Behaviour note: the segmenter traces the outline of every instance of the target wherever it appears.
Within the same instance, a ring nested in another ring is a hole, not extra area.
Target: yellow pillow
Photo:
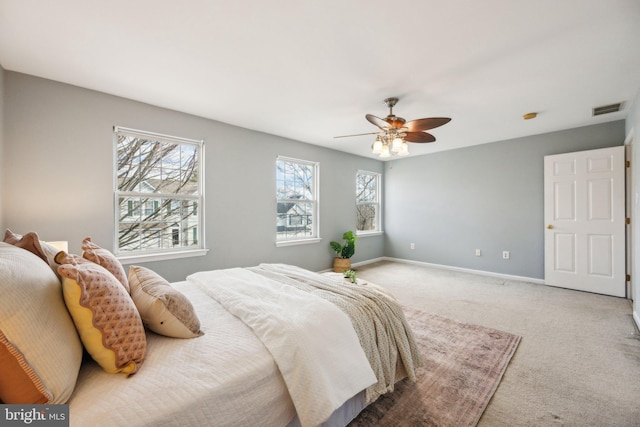
[[[131,296],[145,325],[154,332],[161,335],[177,338],[193,338],[203,335],[198,318],[190,301],[181,293],[155,272],[144,267],[131,266],[129,272],[129,282],[131,290]]]
[[[56,261],[62,264],[58,270],[63,279],[62,284],[64,299],[84,346],[94,360],[108,373],[124,373],[131,375],[137,371],[143,362],[146,354],[146,338],[143,324],[136,308],[130,296],[121,284],[111,273],[101,266],[77,256],[64,254],[56,256]]]

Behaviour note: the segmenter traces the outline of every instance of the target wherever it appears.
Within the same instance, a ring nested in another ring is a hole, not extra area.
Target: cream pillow
[[[107,372],[133,374],[137,371],[143,362],[146,354],[146,338],[143,324],[136,308],[130,296],[120,283],[111,273],[101,266],[78,256],[62,253],[55,257],[57,262],[61,264],[58,270],[63,279],[62,284],[64,299],[84,346],[94,360]]]
[[[65,403],[73,392],[82,360],[82,345],[64,303],[59,281],[47,264],[40,258],[27,250],[2,242],[0,246],[0,401],[9,404],[52,404]]]
[[[142,318],[144,324],[152,331],[161,335],[178,338],[191,338],[203,335],[198,318],[191,303],[184,295],[174,288],[163,278],[156,273],[144,267],[136,266],[131,266],[129,272],[129,282],[131,289],[131,296]]]
[[[122,265],[114,255],[108,250],[103,248],[92,242],[90,237],[86,237],[82,243],[83,258],[87,259],[95,263],[100,265],[109,271],[124,287],[127,291],[127,293],[130,293],[130,288],[128,282],[126,273]]]

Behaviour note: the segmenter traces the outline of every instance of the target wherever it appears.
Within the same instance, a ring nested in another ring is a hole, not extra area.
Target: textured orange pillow
[[[130,296],[117,279],[103,267],[80,257],[62,252],[55,258],[61,265],[58,270],[63,279],[62,284],[64,299],[84,346],[95,361],[106,371],[110,373],[122,372],[130,375],[136,372],[143,362],[146,354],[146,339],[144,327],[139,314]]]
[[[83,240],[82,245],[83,257],[107,269],[124,286],[128,293],[130,293],[130,289],[126,273],[122,265],[112,253],[108,250],[103,248],[92,242],[90,237],[87,237]]]
[[[0,329],[0,366],[2,366],[0,380],[0,393],[7,402],[26,404],[45,404],[49,402],[49,397],[46,392],[42,383],[20,351],[8,341],[4,334]]]

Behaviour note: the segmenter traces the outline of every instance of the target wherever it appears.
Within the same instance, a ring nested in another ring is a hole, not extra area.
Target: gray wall
[[[114,240],[112,127],[116,125],[189,138],[205,140],[206,245],[210,250],[207,256],[145,264],[171,281],[184,279],[187,274],[200,270],[253,265],[262,262],[287,262],[313,270],[329,269],[333,260],[328,241],[340,238],[344,230],[355,228],[355,172],[360,169],[383,172],[381,162],[241,128],[93,91],[14,72],[5,72],[4,89],[5,156],[2,165],[5,175],[5,185],[2,192],[4,226],[20,233],[35,230],[43,240],[69,240],[71,253],[79,253],[81,240],[88,235],[100,246],[112,249]],[[320,162],[320,225],[321,243],[275,248],[275,158],[280,155]],[[360,238],[353,262],[380,257],[384,255],[384,236]]]
[[[287,262],[315,270],[330,268],[332,256],[327,243],[355,226],[354,212],[355,172],[360,169],[382,172],[385,192],[384,235],[361,238],[353,262],[388,256],[457,267],[543,279],[543,155],[621,145],[625,136],[625,123],[621,121],[500,142],[383,163],[209,120],[101,93],[14,72],[0,72],[0,125],[5,125],[0,135],[0,225],[20,233],[35,230],[46,240],[69,240],[71,252],[79,253],[81,240],[87,235],[104,247],[113,248],[113,167],[112,126],[117,125],[206,141],[206,242],[210,251],[208,256],[145,264],[171,280],[180,280],[193,271],[251,265],[261,262]],[[274,244],[275,212],[274,162],[277,154],[320,162],[321,192],[320,232],[324,240],[318,244],[276,248]],[[640,128],[637,105],[626,124]],[[502,250],[511,251],[511,260],[501,260]],[[480,258],[474,255],[476,247],[484,252]]]
[[[547,155],[622,145],[625,137],[624,120],[602,124],[499,142],[388,162],[385,169],[385,252],[387,256],[443,265],[539,279],[544,278],[543,209],[543,157]],[[503,250],[510,251],[510,260],[502,260]],[[475,249],[481,249],[483,256],[475,257]],[[415,243],[415,250],[410,249],[411,242]]]

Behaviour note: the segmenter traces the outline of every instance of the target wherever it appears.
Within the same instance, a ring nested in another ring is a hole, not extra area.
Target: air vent
[[[612,104],[593,108],[593,112],[592,115],[595,116],[612,113],[620,111],[622,104],[623,103],[615,103],[617,104]]]

